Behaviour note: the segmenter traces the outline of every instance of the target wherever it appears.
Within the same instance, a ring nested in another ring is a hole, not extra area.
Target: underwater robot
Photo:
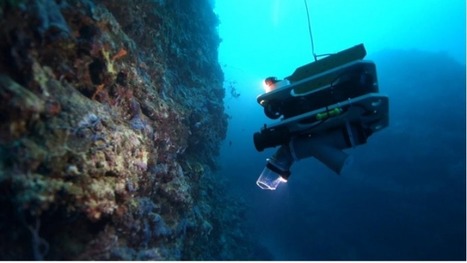
[[[254,133],[253,137],[255,148],[260,152],[267,148],[279,146],[275,154],[266,160],[266,166],[257,181],[257,185],[262,189],[275,190],[281,182],[286,182],[290,174],[290,168],[294,161],[310,157],[314,157],[320,161],[336,173],[340,174],[343,167],[352,159],[342,150],[366,143],[369,136],[389,125],[389,100],[387,96],[379,94],[376,67],[372,61],[362,59],[367,55],[363,43],[355,46],[298,68],[289,76],[282,80],[269,76],[265,81],[266,93],[257,97],[257,101],[264,109],[265,115],[271,119],[282,119],[271,125],[264,125],[259,132]]]

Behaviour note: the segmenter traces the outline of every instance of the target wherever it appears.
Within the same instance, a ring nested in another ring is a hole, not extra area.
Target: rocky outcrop
[[[234,244],[241,241],[241,234],[228,232],[228,228],[239,223],[238,210],[240,204],[222,207],[222,190],[214,175],[215,163],[214,158],[226,133],[227,120],[223,104],[223,75],[217,60],[217,48],[220,41],[216,31],[218,21],[208,0],[147,0],[100,1],[82,0],[57,1],[52,0],[0,1],[0,210],[0,258],[5,259],[155,260],[160,259],[229,259],[250,253]]]

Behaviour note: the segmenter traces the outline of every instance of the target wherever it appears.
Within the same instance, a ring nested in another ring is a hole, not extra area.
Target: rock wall
[[[22,1],[0,0],[0,231],[0,259],[89,260],[230,259],[248,255],[249,251],[238,244],[242,239],[239,211],[241,204],[233,203],[222,194],[222,185],[212,172],[216,168],[214,159],[226,134],[227,120],[222,101],[224,96],[223,75],[217,60],[217,49],[220,41],[216,29],[218,21],[208,0],[101,0],[36,0]]]

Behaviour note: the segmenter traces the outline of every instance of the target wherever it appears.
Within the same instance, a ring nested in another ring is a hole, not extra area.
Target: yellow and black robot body
[[[256,100],[264,109],[265,114],[268,118],[279,121],[270,125],[265,125],[253,136],[255,148],[262,152],[265,148],[284,146],[287,150],[279,150],[275,157],[284,152],[290,152],[295,160],[308,157],[315,157],[337,173],[340,173],[347,157],[341,150],[366,143],[370,135],[387,127],[389,123],[389,101],[388,97],[379,93],[378,81],[375,63],[364,59],[366,52],[363,44],[360,44],[297,68],[292,75],[280,80],[274,77],[268,77],[265,81],[266,93],[259,95]],[[270,158],[267,163],[272,167],[279,167],[277,171],[287,173],[292,161],[283,161],[288,165],[280,165],[280,161]],[[281,159],[289,158],[284,155]]]

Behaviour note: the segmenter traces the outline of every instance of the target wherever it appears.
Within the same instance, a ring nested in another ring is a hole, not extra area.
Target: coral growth
[[[67,1],[40,0],[36,1],[0,1],[0,120],[0,233],[0,259],[34,259],[59,260],[74,259],[97,260],[223,259],[220,251],[235,250],[235,245],[216,251],[211,248],[219,247],[217,239],[230,234],[221,232],[224,222],[236,220],[234,211],[230,209],[231,219],[223,220],[210,208],[222,194],[221,186],[212,171],[216,168],[214,158],[226,133],[227,121],[222,102],[224,94],[222,73],[217,61],[218,36],[216,32],[217,20],[208,1],[143,1],[139,0],[107,1],[71,0]]]

